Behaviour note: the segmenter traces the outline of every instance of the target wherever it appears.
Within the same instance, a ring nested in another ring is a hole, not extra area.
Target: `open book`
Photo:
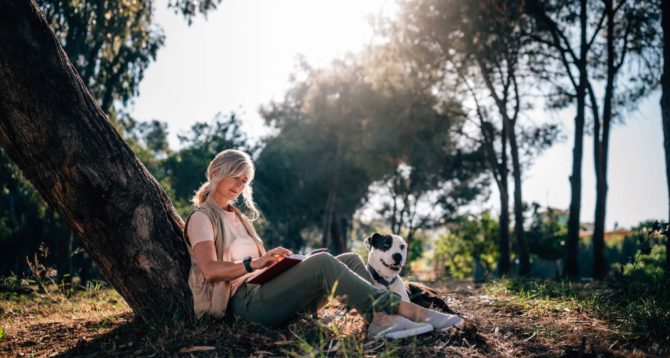
[[[261,285],[266,282],[271,280],[302,261],[308,256],[319,252],[328,251],[324,249],[320,249],[314,251],[307,256],[299,254],[294,254],[290,256],[285,257],[279,261],[261,271],[258,275],[254,276],[247,281],[248,283]]]

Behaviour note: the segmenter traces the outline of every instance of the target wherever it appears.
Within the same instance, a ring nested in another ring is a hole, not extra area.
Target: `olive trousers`
[[[280,325],[303,313],[314,313],[327,302],[329,297],[336,298],[349,307],[356,308],[369,322],[375,312],[383,312],[387,314],[395,314],[401,299],[396,293],[373,286],[372,279],[361,257],[354,253],[346,253],[335,257],[327,253],[320,253],[308,257],[300,263],[263,285],[258,285],[246,283],[240,286],[229,302],[228,308],[234,315],[269,326]]]

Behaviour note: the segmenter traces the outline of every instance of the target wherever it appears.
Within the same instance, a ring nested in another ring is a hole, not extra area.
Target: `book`
[[[261,285],[275,278],[276,277],[302,261],[308,256],[321,252],[327,251],[327,249],[318,249],[313,251],[307,256],[299,254],[295,254],[287,256],[268,267],[259,272],[256,276],[254,276],[247,281],[248,283]]]

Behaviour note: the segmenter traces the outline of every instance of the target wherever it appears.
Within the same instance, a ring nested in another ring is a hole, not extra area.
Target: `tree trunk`
[[[663,40],[663,58],[662,93],[660,102],[661,108],[664,137],[665,164],[666,168],[666,178],[668,189],[668,203],[670,206],[670,3],[667,1],[661,1]],[[670,237],[666,236],[666,272],[670,277]],[[668,223],[670,223],[670,207],[668,208]]]
[[[579,81],[576,91],[577,99],[577,106],[576,110],[573,154],[572,173],[570,177],[571,191],[571,198],[568,223],[568,234],[566,242],[565,265],[565,276],[572,278],[577,278],[579,274],[578,267],[578,254],[580,223],[582,175],[581,177],[583,153],[583,143],[585,112],[586,86],[588,81],[586,68],[587,44],[586,36],[587,24],[587,15],[586,0],[582,0],[580,14],[580,56],[578,65]]]
[[[528,276],[530,273],[530,261],[528,248],[525,238],[524,223],[523,208],[522,191],[521,168],[518,151],[518,146],[516,140],[514,127],[511,122],[508,127],[510,146],[510,150],[512,158],[514,187],[514,204],[515,226],[515,234],[520,263],[519,272],[519,276]]]
[[[140,318],[150,320],[179,315],[190,317],[193,313],[191,294],[187,284],[190,262],[181,236],[183,223],[164,192],[117,133],[91,96],[50,29],[43,15],[34,1],[0,0],[0,144],[50,206],[58,211],[71,228],[81,239],[84,247],[98,265],[105,276]]]
[[[594,121],[594,159],[596,175],[596,200],[595,221],[593,237],[594,263],[593,262],[594,279],[602,280],[607,276],[608,266],[605,251],[604,233],[605,229],[606,205],[608,187],[607,180],[608,156],[610,126],[613,113],[614,81],[618,68],[615,64],[614,40],[614,13],[612,0],[605,0],[605,9],[607,20],[607,33],[606,37],[607,49],[607,75],[603,107],[602,124],[601,129],[598,120]],[[625,60],[622,54],[621,63]]]
[[[334,190],[331,186],[331,190],[329,192],[324,210],[323,220],[324,220],[322,231],[322,247],[327,248],[333,249],[332,230],[333,221],[334,213],[333,211],[335,196]]]
[[[501,204],[500,221],[500,232],[499,249],[500,253],[499,264],[500,276],[508,276],[511,274],[510,253],[509,224],[509,204],[508,181],[507,150],[506,121],[503,121],[503,132],[501,136],[502,145],[501,162],[499,165],[500,179],[500,183],[499,187]]]

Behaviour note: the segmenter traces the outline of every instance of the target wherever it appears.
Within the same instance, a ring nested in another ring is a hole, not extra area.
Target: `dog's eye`
[[[405,249],[405,245],[403,244],[404,245],[400,245],[400,249],[403,250]]]

